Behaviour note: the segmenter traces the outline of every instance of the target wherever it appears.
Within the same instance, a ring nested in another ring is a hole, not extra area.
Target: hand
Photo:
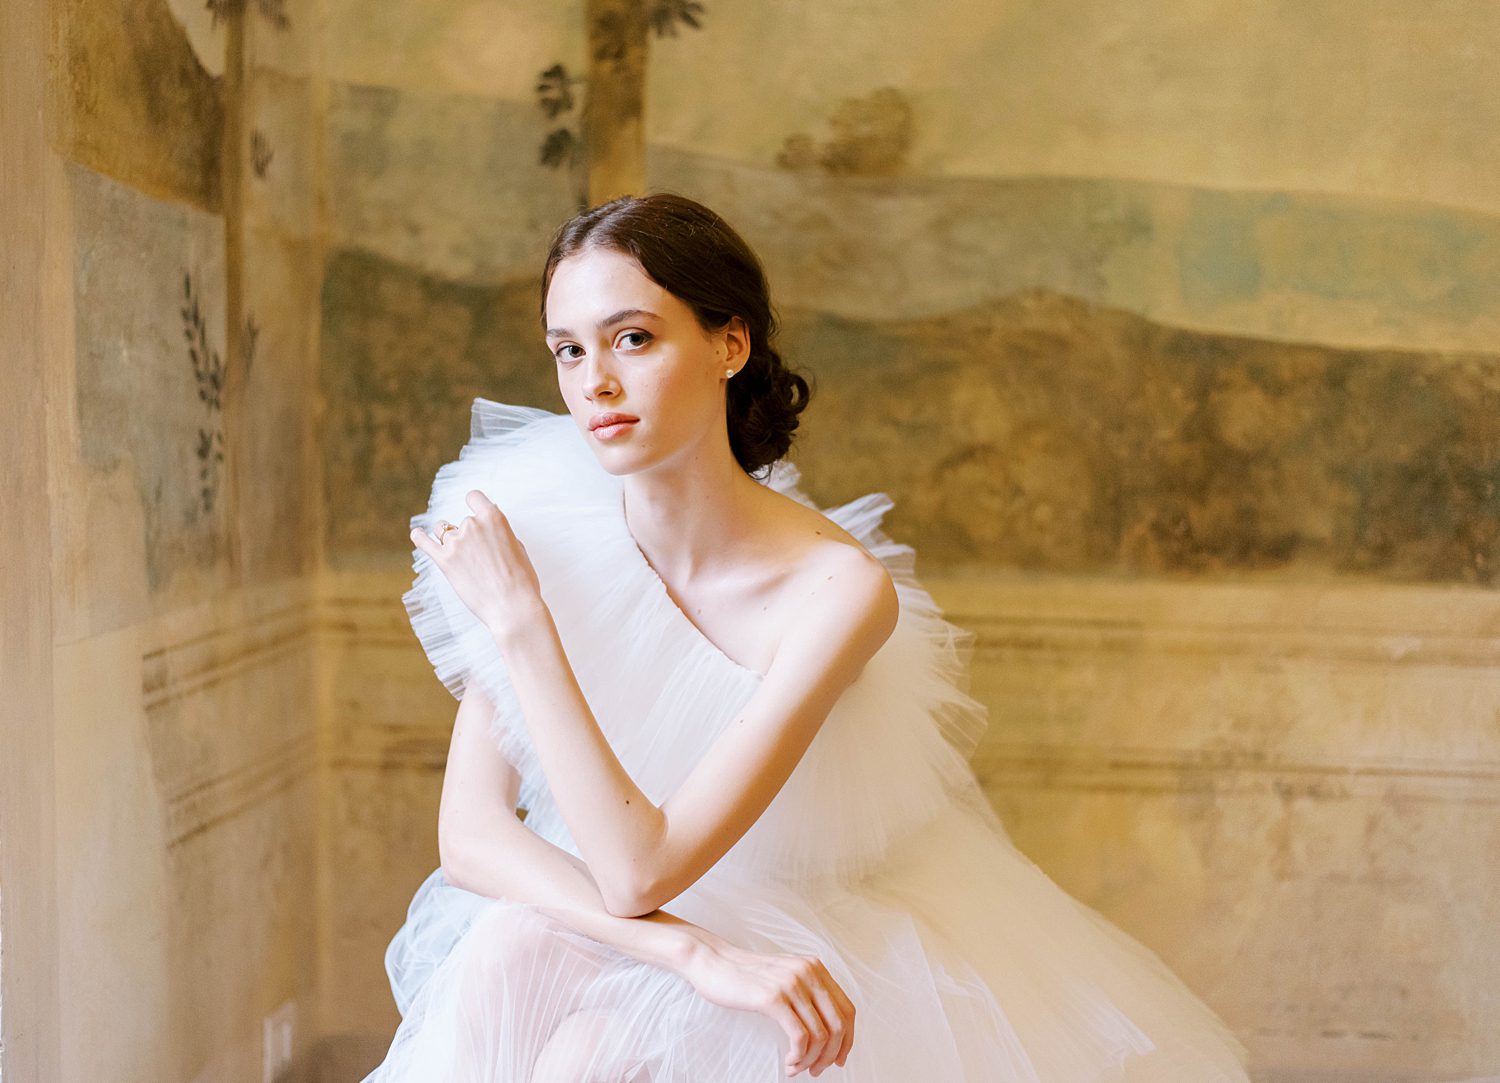
[[[439,522],[440,541],[418,527],[409,532],[415,545],[429,555],[453,587],[458,596],[481,621],[497,633],[511,631],[528,620],[543,603],[536,573],[527,553],[501,510],[477,488],[466,493],[466,502],[474,513],[455,525],[456,529],[444,529]]]
[[[680,973],[706,999],[721,1006],[763,1013],[782,1026],[790,1040],[786,1069],[789,1076],[810,1068],[814,1077],[831,1064],[844,1065],[852,1045],[855,1008],[820,960],[810,955],[758,952],[742,949],[720,938],[704,939],[693,951]]]

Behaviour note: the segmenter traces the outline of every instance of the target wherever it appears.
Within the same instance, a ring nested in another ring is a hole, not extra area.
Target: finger
[[[829,1040],[825,1042],[819,1056],[808,1066],[813,1075],[817,1075],[832,1063],[843,1049],[846,1030],[844,1016],[827,987],[820,985],[813,990],[812,999],[822,1018],[829,1034]]]
[[[477,513],[492,510],[500,510],[481,490],[473,489],[466,494],[466,504]]]
[[[808,1066],[814,1077],[844,1056],[852,1041],[853,1006],[822,960],[815,956],[809,956],[810,971],[809,984],[811,1001],[820,1013],[829,1035],[819,1056]]]
[[[845,1067],[849,1053],[852,1048],[854,1032],[852,1022],[846,1025],[842,1041],[832,1063],[840,1067]]]
[[[839,984],[830,974],[827,980],[827,989],[839,1010],[843,1025],[843,1038],[835,1062],[842,1066],[847,1058],[848,1053],[852,1047],[854,1026],[856,1011],[855,1006]]]
[[[854,1041],[855,1011],[853,1003],[843,996],[842,989],[839,993],[845,1004],[845,1028],[843,1040],[835,1061],[841,1068],[845,1065]]]
[[[794,1057],[800,1057],[805,1049],[808,1037],[806,1028],[800,1016],[793,1009],[787,997],[779,994],[774,1000],[766,1012],[772,1019],[781,1025],[789,1040],[787,1070],[790,1075]]]
[[[814,1014],[822,1040],[815,1043],[800,1068],[817,1074],[830,1062],[842,1044],[842,1022],[837,1008],[825,987],[815,978],[807,993],[807,1005],[809,1012]]]
[[[812,1003],[807,990],[799,986],[791,995],[791,1004],[805,1027],[808,1038],[799,1055],[789,1056],[790,1075],[804,1070],[811,1061],[820,1055],[829,1036],[829,1031],[816,1007]]]
[[[414,544],[422,551],[435,560],[437,557],[437,545],[424,529],[418,527],[411,527],[410,536]]]

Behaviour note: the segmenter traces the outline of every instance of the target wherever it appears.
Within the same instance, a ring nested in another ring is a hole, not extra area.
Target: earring
[[[735,372],[734,368],[730,368],[725,370],[725,374],[726,378],[732,378]]]

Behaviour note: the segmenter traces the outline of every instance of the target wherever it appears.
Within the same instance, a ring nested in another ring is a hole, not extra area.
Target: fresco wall
[[[9,848],[23,835],[47,840],[49,859],[4,888],[48,899],[51,916],[5,927],[6,950],[37,933],[48,946],[29,973],[6,973],[37,1001],[7,1001],[7,1079],[261,1079],[265,1016],[288,1021],[286,1059],[309,1070],[318,1018],[317,911],[318,808],[315,576],[319,554],[311,434],[321,247],[315,172],[313,12],[265,0],[243,4],[67,2],[15,6],[4,66],[44,56],[54,60],[35,106],[45,144],[22,142],[16,113],[5,128],[7,154],[21,149],[45,210],[19,225],[44,259],[26,269],[40,278],[41,323],[17,329],[38,348],[30,389],[42,412],[26,422],[45,432],[47,487],[31,496],[50,544],[45,621],[51,703],[25,720],[31,751],[37,801],[4,824]]]
[[[537,278],[550,231],[575,208],[627,191],[674,188],[715,205],[765,257],[783,322],[781,352],[816,381],[794,457],[824,504],[883,489],[896,500],[887,529],[918,548],[920,573],[973,641],[974,686],[993,711],[976,766],[1017,843],[1062,884],[1159,952],[1252,1047],[1257,1080],[1441,1081],[1499,1070],[1500,878],[1500,571],[1500,195],[1487,67],[1500,27],[1478,0],[1436,6],[1053,3],[825,4],[799,12],[729,0],[436,1],[416,8],[154,0],[126,11],[101,0],[6,12],[33,60],[52,44],[43,180],[3,220],[51,257],[20,396],[17,434],[46,434],[46,469],[21,473],[50,526],[49,589],[5,596],[51,668],[23,702],[45,704],[52,726],[6,726],[43,765],[44,830],[5,860],[55,884],[56,910],[20,909],[8,882],[0,904],[55,947],[45,1049],[55,1078],[258,1079],[266,1014],[294,1017],[294,1078],[356,1079],[382,1055],[396,1024],[381,954],[436,856],[436,804],[454,707],[413,640],[399,598],[411,580],[407,522],[465,438],[474,395],[561,408],[535,318]],[[9,149],[24,112],[0,112]]]
[[[840,3],[798,12],[737,2],[596,3],[544,27],[512,8],[442,6],[398,22],[339,27],[363,90],[332,88],[328,138],[337,244],[323,296],[323,460],[346,521],[329,525],[332,684],[347,758],[332,835],[382,888],[335,908],[340,979],[355,993],[340,1021],[350,1062],[377,1058],[396,1020],[375,961],[435,854],[435,801],[452,709],[412,646],[397,599],[410,577],[404,532],[437,467],[460,446],[473,394],[560,408],[531,315],[546,233],[574,204],[652,188],[704,198],[738,226],[764,258],[778,298],[783,355],[812,373],[816,389],[794,455],[823,503],[890,491],[889,531],[918,548],[920,569],[957,623],[974,630],[974,680],[993,717],[975,764],[1018,844],[1070,890],[1160,952],[1244,1037],[1259,1080],[1440,1080],[1500,1069],[1493,985],[1500,972],[1500,901],[1500,694],[1494,686],[1500,546],[1500,235],[1484,48],[1500,31],[1477,2],[1417,13],[1393,4],[1250,11],[1232,4]]]

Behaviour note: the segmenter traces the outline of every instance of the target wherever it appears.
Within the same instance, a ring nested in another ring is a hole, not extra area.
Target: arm
[[[455,885],[486,896],[526,902],[581,933],[639,959],[681,973],[700,944],[722,945],[725,941],[698,926],[660,910],[638,917],[619,917],[606,910],[598,887],[584,862],[527,829],[514,814],[520,779],[487,735],[492,709],[491,701],[472,685],[466,692],[457,711],[444,777],[439,815],[439,848],[444,877]]]
[[[627,917],[650,913],[695,882],[750,828],[787,780],[837,699],[893,630],[900,605],[890,576],[873,556],[850,548],[828,563],[826,575],[780,643],[773,664],[740,717],[727,728],[678,789],[659,807],[649,802],[614,755],[577,684],[549,613],[526,625],[510,620],[495,633],[550,788],[611,914]]]
[[[854,1006],[820,961],[809,955],[744,950],[720,936],[659,909],[638,918],[608,914],[586,865],[569,853],[538,837],[514,816],[520,778],[488,737],[491,702],[471,686],[460,703],[446,768],[439,817],[439,840],[444,875],[451,883],[482,894],[532,903],[541,911],[585,935],[683,976],[704,999],[728,1008],[765,1013],[788,1037],[788,1073],[812,1065],[817,1058],[843,1064],[853,1041]]]

